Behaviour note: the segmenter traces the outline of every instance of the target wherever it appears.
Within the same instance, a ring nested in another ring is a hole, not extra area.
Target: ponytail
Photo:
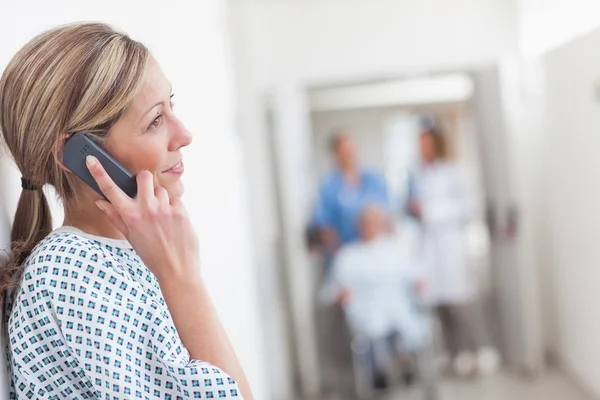
[[[6,292],[19,284],[24,268],[23,264],[34,248],[40,241],[52,231],[52,221],[49,204],[43,191],[40,187],[34,190],[22,190],[19,200],[12,228],[11,235],[10,255],[6,263],[0,267],[0,288],[1,298],[5,298]]]

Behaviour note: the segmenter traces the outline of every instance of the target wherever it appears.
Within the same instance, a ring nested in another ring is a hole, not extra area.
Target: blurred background
[[[204,275],[222,319],[254,389],[256,400],[384,398],[389,399],[600,399],[600,319],[597,311],[600,304],[600,189],[595,188],[600,165],[597,149],[600,145],[600,3],[593,0],[256,0],[150,1],[0,0],[0,72],[25,42],[43,30],[68,22],[98,20],[120,28],[149,47],[173,83],[178,113],[196,138],[186,153],[186,203],[201,240]],[[20,192],[19,173],[4,152],[0,160],[0,248],[7,248],[8,230]],[[53,202],[55,226],[62,225],[62,205]]]

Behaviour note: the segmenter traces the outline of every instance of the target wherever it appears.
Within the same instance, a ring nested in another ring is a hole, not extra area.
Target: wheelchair
[[[422,399],[427,400],[438,400],[438,378],[436,370],[434,335],[434,318],[430,310],[426,309],[426,322],[428,327],[426,343],[424,347],[412,354],[404,354],[411,357],[411,371],[402,370],[402,364],[397,362],[391,365],[396,367],[396,371],[389,371],[393,368],[388,368],[389,378],[389,390],[399,390],[403,386],[398,384],[398,375],[402,376],[406,388],[412,391],[422,391]],[[382,339],[374,340],[363,334],[358,334],[351,337],[350,346],[352,357],[352,366],[354,386],[354,398],[361,400],[374,400],[385,396],[387,391],[379,390],[378,373],[373,369],[377,368],[376,353],[381,353]],[[398,347],[397,342],[403,340],[399,332],[393,332],[384,339],[387,349],[396,352],[395,356],[401,356],[402,349]],[[414,374],[411,378],[404,374],[408,372]],[[400,358],[392,357],[387,358]]]

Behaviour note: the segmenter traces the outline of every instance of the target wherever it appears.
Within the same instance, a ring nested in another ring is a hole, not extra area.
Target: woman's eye
[[[149,130],[150,129],[158,128],[161,125],[163,117],[162,115],[158,115],[152,122],[149,126]]]

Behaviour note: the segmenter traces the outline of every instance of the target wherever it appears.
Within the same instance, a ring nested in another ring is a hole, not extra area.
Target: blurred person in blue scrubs
[[[387,385],[386,367],[393,354],[400,361],[404,380],[408,384],[412,383],[416,372],[416,354],[425,347],[427,342],[427,320],[421,297],[426,284],[421,274],[414,248],[410,247],[410,242],[400,235],[389,235],[386,228],[387,215],[376,205],[369,205],[361,211],[358,221],[360,240],[342,246],[335,257],[331,273],[321,292],[322,300],[330,304],[337,303],[343,308],[352,337],[366,337],[370,342],[371,353],[369,354],[375,387],[381,388]]]
[[[488,374],[496,370],[499,363],[499,354],[491,345],[478,299],[475,278],[468,267],[467,228],[473,210],[473,200],[467,189],[466,180],[461,168],[447,157],[445,138],[442,132],[434,126],[425,126],[419,137],[421,164],[410,180],[408,212],[418,220],[421,228],[422,242],[422,264],[428,276],[429,289],[428,294],[441,323],[445,347],[451,359],[454,372],[460,376],[473,376],[479,373]]]
[[[336,163],[336,169],[327,175],[321,185],[315,210],[312,218],[311,225],[317,231],[322,243],[326,261],[326,267],[330,265],[331,258],[335,252],[341,245],[355,241],[360,237],[356,222],[359,212],[368,204],[377,204],[386,210],[390,210],[390,201],[387,186],[383,176],[371,169],[361,166],[358,161],[356,143],[347,131],[338,131],[331,137],[330,148]]]

